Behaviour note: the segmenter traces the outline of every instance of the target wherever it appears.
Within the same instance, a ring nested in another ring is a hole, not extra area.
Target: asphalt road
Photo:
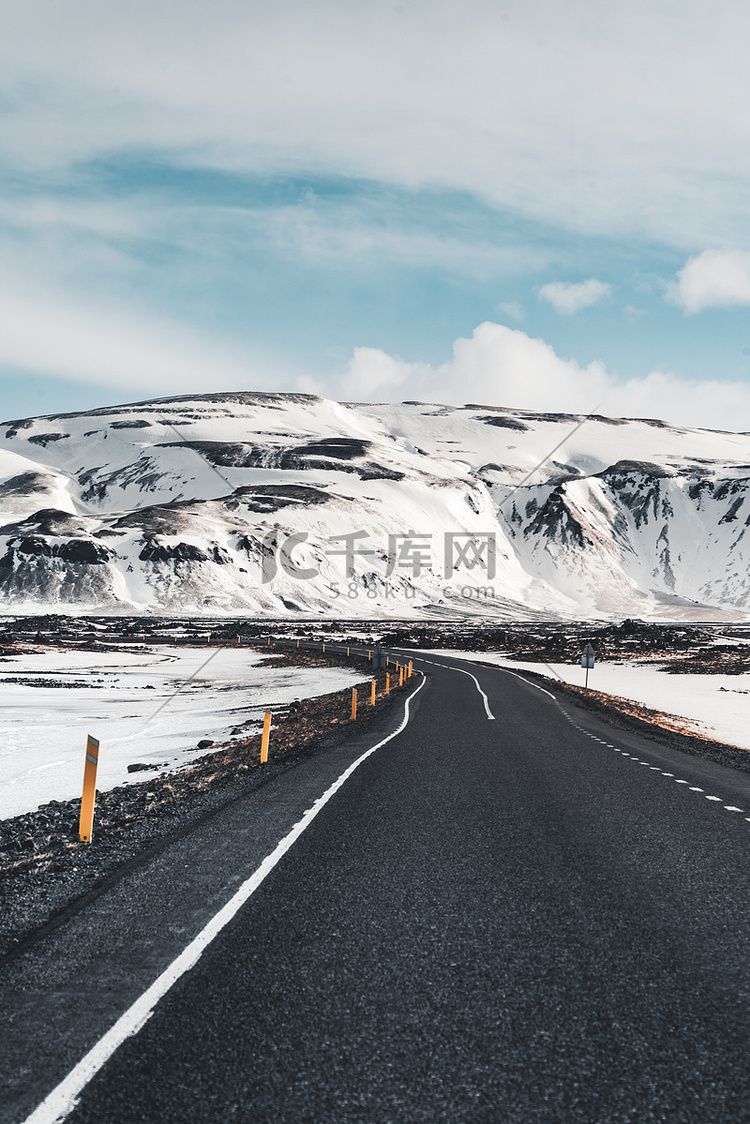
[[[750,1120],[750,939],[747,856],[750,845],[750,778],[622,731],[506,672],[435,657],[406,729],[360,765],[191,968],[162,999],[143,1028],[124,1043],[86,1086],[69,1119],[77,1124],[174,1124],[240,1121],[250,1124],[500,1122],[720,1124]],[[10,966],[2,1002],[10,1017],[11,1064],[4,1120],[21,1121],[231,893],[296,816],[364,746],[353,745],[294,771],[298,778],[233,813],[210,837],[183,841],[160,857],[158,870],[142,871]]]

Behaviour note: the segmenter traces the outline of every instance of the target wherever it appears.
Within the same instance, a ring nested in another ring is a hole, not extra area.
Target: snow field
[[[273,668],[262,665],[267,653],[245,649],[152,648],[130,653],[49,649],[0,660],[0,819],[28,812],[51,800],[67,800],[81,795],[86,737],[89,733],[101,741],[97,786],[102,792],[125,783],[136,783],[174,771],[208,751],[194,752],[200,739],[227,740],[233,727],[253,721],[242,733],[259,732],[264,710],[286,705],[295,700],[329,694],[364,681],[362,674],[342,668]],[[36,678],[86,686],[29,686],[14,680]],[[127,765],[138,762],[162,766],[158,771],[128,774]]]

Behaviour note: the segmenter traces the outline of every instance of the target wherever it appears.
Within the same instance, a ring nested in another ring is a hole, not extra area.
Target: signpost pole
[[[589,670],[594,667],[595,661],[595,651],[593,647],[590,643],[587,643],[581,657],[581,665],[585,670],[585,689],[588,690],[588,680]]]

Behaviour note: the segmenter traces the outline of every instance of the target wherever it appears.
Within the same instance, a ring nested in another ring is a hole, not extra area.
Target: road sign
[[[581,666],[584,668],[593,668],[595,663],[595,652],[591,644],[587,642],[581,657]]]

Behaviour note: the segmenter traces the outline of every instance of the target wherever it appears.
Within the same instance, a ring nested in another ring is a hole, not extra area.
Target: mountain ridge
[[[339,403],[311,394],[244,391],[178,396],[0,423],[0,595],[9,611],[24,612],[65,608],[90,612],[321,617],[451,617],[471,615],[500,619],[644,618],[742,620],[750,616],[750,434],[670,426],[666,421],[560,414],[470,403],[461,407],[412,401],[397,404]]]

